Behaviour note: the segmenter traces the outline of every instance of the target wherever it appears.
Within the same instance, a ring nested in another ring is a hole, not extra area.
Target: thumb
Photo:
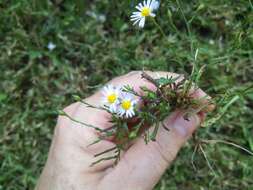
[[[162,126],[160,126],[156,137],[156,141],[151,141],[146,145],[143,139],[138,139],[135,144],[131,146],[123,156],[118,164],[104,179],[109,181],[110,189],[129,189],[142,190],[152,189],[158,181],[167,168],[175,158],[178,152],[183,145],[186,141],[192,134],[200,123],[200,119],[198,115],[192,115],[187,121],[183,117],[183,113],[178,111],[174,113],[166,119],[163,123],[169,131],[165,130]],[[152,127],[150,130],[153,131]]]

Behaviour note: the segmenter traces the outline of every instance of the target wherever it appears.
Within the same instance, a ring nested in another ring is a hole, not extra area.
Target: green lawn
[[[196,49],[199,53],[197,61],[199,67],[205,65],[205,71],[200,82],[200,87],[214,97],[229,90],[240,89],[252,85],[253,77],[253,0],[180,0],[181,7],[190,29],[190,35],[186,23],[175,0],[162,0],[160,8],[156,17],[168,36],[169,43],[163,39],[159,32],[152,23],[148,22],[144,29],[140,30],[132,26],[129,17],[137,0],[93,0],[53,0],[0,0],[0,177],[0,190],[18,190],[33,189],[39,175],[46,160],[47,155],[57,117],[56,111],[73,102],[72,94],[77,94],[83,97],[88,96],[107,81],[115,76],[127,73],[132,70],[161,70],[180,73],[187,75],[191,72],[191,65]],[[192,166],[191,160],[195,145],[191,140],[180,153],[178,158],[157,185],[156,190],[220,190],[253,190],[253,157],[239,149],[223,144],[205,144],[203,148],[214,171],[209,168],[202,152],[198,151],[193,159],[196,167]],[[196,135],[205,139],[215,139],[231,141],[253,151],[253,91],[247,95],[242,97],[230,106],[225,115],[215,124],[207,128],[201,128]],[[57,47],[50,52],[47,47],[49,42],[53,42]]]

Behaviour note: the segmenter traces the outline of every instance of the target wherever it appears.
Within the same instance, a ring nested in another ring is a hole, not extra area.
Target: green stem
[[[219,113],[218,112],[217,116],[215,116],[207,121],[206,122],[203,126],[207,127],[208,126],[212,125],[222,118],[223,115],[225,114],[229,107],[239,99],[241,98],[237,95],[235,96],[222,108],[221,109]]]
[[[90,166],[91,167],[103,161],[115,159],[119,158],[118,157],[118,155],[114,156],[113,156],[102,158],[92,163]]]
[[[191,47],[191,52],[193,55],[193,44],[192,35],[191,31],[190,26],[183,11],[180,3],[179,0],[176,0],[176,2],[181,13],[183,17],[184,21],[186,25],[187,31],[191,41],[191,45],[190,43]]]
[[[249,92],[252,88],[253,90],[253,84],[251,85],[242,91],[245,93],[248,93],[248,90]]]
[[[225,114],[225,113],[231,105],[239,99],[241,98],[237,95],[235,96],[223,107],[221,113],[222,111],[222,115]]]
[[[152,141],[156,141],[156,138],[159,127],[159,125],[160,124],[156,123],[154,129],[152,133],[151,138]]]
[[[76,95],[73,95],[74,100],[79,102],[87,106],[88,107],[101,110],[107,111],[108,110],[102,107],[98,107],[88,103],[83,100],[81,100],[83,99]]]
[[[117,147],[116,145],[115,147],[111,148],[99,153],[94,155],[94,157],[97,157],[104,154],[112,151],[118,148]]]
[[[213,143],[211,144],[221,143],[233,146],[242,150],[246,152],[252,156],[253,156],[253,152],[252,152],[249,150],[235,143],[223,140],[201,140],[201,142],[206,143]]]
[[[253,5],[251,1],[252,0],[249,0],[249,4],[250,4],[252,11],[253,9]]]
[[[68,118],[72,121],[78,123],[87,127],[92,128],[100,132],[103,132],[103,130],[99,128],[89,124],[87,124],[83,122],[77,120],[68,115],[66,112],[62,112],[61,114],[62,116],[66,116]]]
[[[155,25],[159,30],[164,38],[167,40],[167,37],[165,33],[161,27],[155,19],[156,18],[151,17],[152,20]]]

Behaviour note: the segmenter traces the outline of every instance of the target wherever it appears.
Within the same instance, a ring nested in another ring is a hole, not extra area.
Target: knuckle
[[[141,73],[141,71],[137,70],[133,70],[135,71],[131,71],[124,76],[131,76],[136,75]]]
[[[173,161],[177,155],[178,151],[177,152],[177,148],[171,148],[171,146],[167,147],[162,146],[158,141],[156,144],[156,149],[157,153],[160,157],[164,164],[165,163],[166,165],[170,165]]]

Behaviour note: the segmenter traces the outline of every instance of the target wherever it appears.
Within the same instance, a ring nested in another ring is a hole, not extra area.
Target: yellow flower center
[[[146,7],[144,7],[141,11],[141,15],[145,17],[150,16],[151,11],[150,8]]]
[[[115,102],[117,98],[117,95],[114,93],[113,93],[108,96],[107,97],[108,102],[111,104]]]
[[[130,109],[131,105],[131,101],[129,100],[123,100],[121,104],[121,107],[125,110],[126,110]]]

